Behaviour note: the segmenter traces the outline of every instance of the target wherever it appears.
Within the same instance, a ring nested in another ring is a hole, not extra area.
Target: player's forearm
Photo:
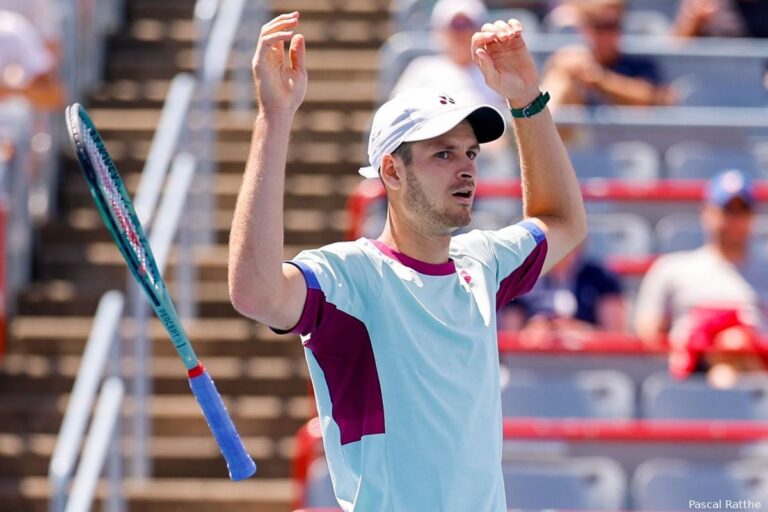
[[[578,182],[565,148],[557,132],[549,110],[545,109],[531,118],[515,119],[514,127],[519,149],[523,190],[523,212],[526,217],[535,217],[567,226],[574,239],[575,244],[579,243],[586,235],[586,216]]]
[[[283,285],[282,261],[283,257],[283,203],[287,150],[293,114],[267,114],[260,113],[255,122],[251,147],[236,205],[229,239],[229,286],[230,296],[235,307],[243,313],[254,312],[264,308],[264,302],[274,298]]]

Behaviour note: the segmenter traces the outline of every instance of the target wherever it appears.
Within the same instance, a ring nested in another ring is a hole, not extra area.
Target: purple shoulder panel
[[[512,273],[501,281],[499,288],[496,294],[496,307],[497,311],[514,299],[529,292],[533,288],[541,273],[546,256],[548,246],[547,241],[543,233],[535,224],[528,222],[519,223],[530,230],[536,239],[537,244],[533,251],[529,254],[519,267],[515,269]]]

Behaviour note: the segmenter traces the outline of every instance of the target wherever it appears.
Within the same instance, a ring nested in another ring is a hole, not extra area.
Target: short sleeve
[[[296,325],[288,330],[271,329],[278,334],[297,333],[303,335],[308,335],[314,332],[324,323],[331,322],[339,314],[360,319],[364,317],[371,296],[380,288],[380,284],[373,278],[372,266],[367,256],[353,243],[341,243],[314,250],[304,251],[286,263],[296,266],[301,272],[307,285],[307,294],[300,318]]]

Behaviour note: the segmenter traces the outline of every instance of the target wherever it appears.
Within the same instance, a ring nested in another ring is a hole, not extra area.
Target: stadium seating
[[[742,149],[734,148],[720,148],[716,146],[694,141],[682,141],[667,149],[664,156],[667,173],[667,177],[674,179],[707,179],[724,170],[736,168],[757,179],[768,179],[768,169],[761,168],[756,154]]]
[[[647,378],[641,388],[641,414],[648,418],[683,419],[693,419],[768,420],[768,375],[750,375],[741,377],[733,387],[728,389],[715,389],[708,384],[704,377],[692,376],[683,381],[676,380],[666,374],[657,374]]]
[[[502,368],[501,389],[502,412],[505,417],[616,418],[630,418],[634,416],[635,397],[633,384],[629,376],[614,370],[597,370],[577,372],[563,375],[543,374],[518,369],[514,370]]]
[[[700,219],[698,214],[690,213],[681,213],[679,214],[672,214],[662,218],[656,223],[653,234],[655,251],[659,253],[666,253],[681,250],[691,250],[701,246],[705,241]],[[768,216],[763,214],[757,216],[753,221],[753,237],[751,241],[751,250],[755,256],[763,261],[768,261]]]
[[[764,503],[768,502],[768,464],[744,461],[718,465],[714,464],[702,465],[679,460],[656,459],[647,461],[638,468],[631,481],[633,510],[690,510],[703,507],[697,507],[690,502],[709,503],[711,508],[739,510],[750,510],[757,506],[745,503],[737,504],[740,500],[749,500],[761,508]]]
[[[586,245],[586,251],[591,255],[602,260],[611,255],[630,256],[646,256],[652,252],[652,240],[650,223],[640,215],[629,213],[597,213],[588,215],[588,233]]]
[[[569,156],[580,180],[597,178],[608,179],[621,179],[631,181],[643,182],[652,181],[660,178],[660,168],[659,155],[653,147],[641,141],[625,141],[611,144],[607,147],[569,148]]]
[[[536,510],[557,509],[584,510],[621,510],[625,507],[627,482],[622,468],[614,461],[604,458],[568,458],[551,460],[507,462],[502,465],[508,508],[513,509]]]

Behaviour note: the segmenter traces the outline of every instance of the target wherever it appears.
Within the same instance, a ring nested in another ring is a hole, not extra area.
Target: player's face
[[[480,150],[479,145],[469,122],[463,120],[459,125],[439,137],[413,143],[412,150],[412,163],[406,171],[403,199],[406,210],[417,220],[426,224],[426,228],[437,234],[449,233],[468,224],[471,219],[471,209],[475,194],[477,171],[476,159]]]

